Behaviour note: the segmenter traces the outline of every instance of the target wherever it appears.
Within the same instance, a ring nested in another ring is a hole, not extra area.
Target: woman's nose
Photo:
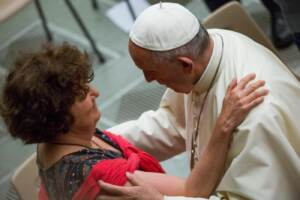
[[[90,85],[90,89],[91,95],[92,95],[96,97],[98,97],[100,94],[98,90],[93,86]]]

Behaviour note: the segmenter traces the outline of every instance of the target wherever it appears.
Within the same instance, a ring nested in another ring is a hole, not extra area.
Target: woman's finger
[[[232,79],[232,80],[228,86],[227,91],[230,91],[234,89],[237,85],[237,79],[236,78]]]
[[[265,81],[261,80],[257,80],[259,81],[254,81],[256,82],[252,83],[245,87],[243,91],[242,90],[242,95],[245,96],[247,96],[252,93],[259,88],[265,85]]]
[[[261,96],[252,101],[244,107],[246,111],[247,109],[248,111],[253,108],[255,107],[264,101],[264,97],[266,96]]]
[[[249,104],[256,99],[262,97],[266,96],[268,94],[269,90],[265,89],[259,89],[261,90],[257,90],[253,92],[247,96],[242,99],[243,104],[247,104],[245,105]]]
[[[237,86],[238,90],[239,88],[240,90],[245,88],[246,86],[250,81],[255,79],[256,75],[254,73],[250,73],[252,74],[249,74],[244,77],[238,82]]]
[[[231,94],[233,90],[237,85],[237,80],[238,79],[234,78],[227,87],[226,94],[225,95],[225,99],[227,99]]]

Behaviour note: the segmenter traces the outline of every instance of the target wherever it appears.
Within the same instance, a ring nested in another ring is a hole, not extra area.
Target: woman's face
[[[97,122],[100,118],[101,114],[97,107],[95,99],[99,96],[99,92],[95,88],[90,85],[88,85],[89,90],[86,96],[83,100],[76,100],[74,104],[71,107],[70,111],[74,118],[74,122],[71,127],[71,129],[89,130],[89,129],[97,127],[96,126]]]

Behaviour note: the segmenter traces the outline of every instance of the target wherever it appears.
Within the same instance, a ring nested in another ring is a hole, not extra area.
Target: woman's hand
[[[235,128],[243,121],[252,108],[263,102],[264,97],[268,94],[268,90],[261,87],[265,85],[265,81],[261,80],[256,81],[252,83],[248,83],[255,79],[256,74],[250,74],[241,79],[238,84],[236,79],[232,80],[227,89],[227,91],[224,99],[221,113],[218,118],[217,122],[217,126],[221,128],[222,132],[232,133]]]

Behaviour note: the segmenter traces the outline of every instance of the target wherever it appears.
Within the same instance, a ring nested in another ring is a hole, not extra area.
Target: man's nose
[[[154,80],[153,76],[146,73],[144,73],[144,76],[147,82],[152,82]]]

